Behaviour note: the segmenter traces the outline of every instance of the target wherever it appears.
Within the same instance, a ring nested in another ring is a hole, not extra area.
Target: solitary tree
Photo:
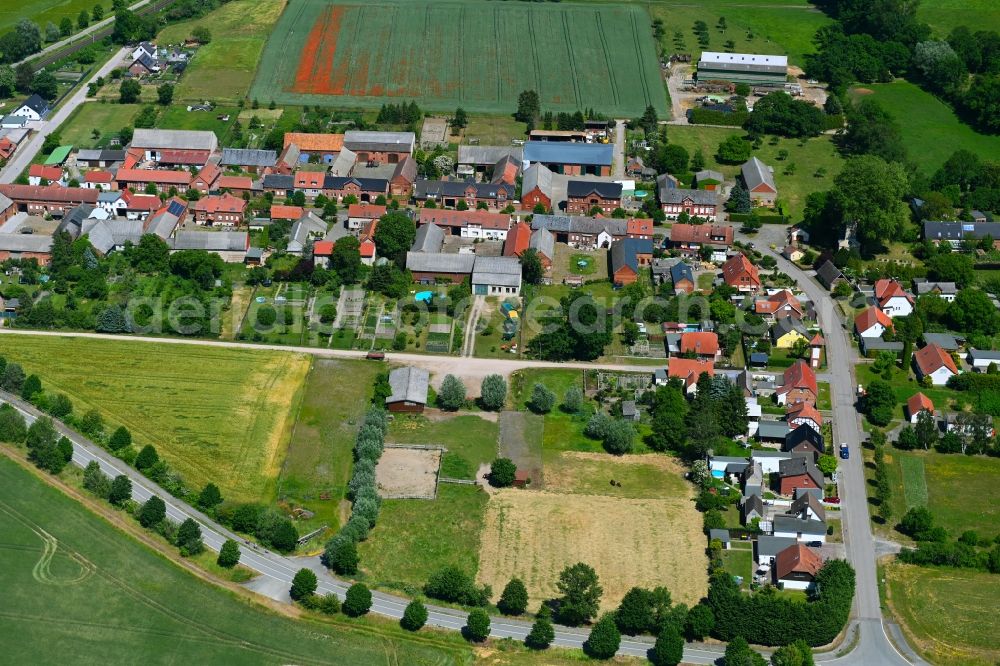
[[[442,382],[441,389],[438,394],[438,403],[441,408],[450,411],[456,411],[464,405],[466,397],[466,388],[460,379],[451,374],[447,374]]]
[[[150,528],[164,520],[166,516],[166,509],[164,501],[158,496],[153,495],[144,503],[139,512],[138,519],[141,525],[146,528]]]
[[[502,409],[506,401],[507,387],[506,382],[501,375],[495,374],[491,374],[484,378],[481,385],[481,400],[484,408],[488,410],[494,411]]]
[[[240,551],[238,543],[235,540],[227,539],[220,550],[217,560],[217,564],[221,567],[226,568],[233,568],[238,564],[240,557]]]
[[[577,626],[596,616],[603,590],[599,583],[598,576],[592,567],[583,563],[578,563],[564,569],[560,574],[557,587],[562,596],[558,600],[558,619],[562,622],[571,626]]]
[[[223,500],[220,490],[214,483],[208,482],[199,494],[197,504],[202,510],[211,511],[215,509]]]
[[[549,647],[555,638],[554,628],[551,619],[551,612],[547,606],[543,605],[538,613],[530,631],[525,640],[526,646],[532,649],[541,650]]]
[[[200,554],[204,549],[204,545],[200,526],[194,519],[189,518],[182,522],[178,530],[176,539],[181,555],[185,557]]]
[[[119,451],[130,446],[132,442],[130,431],[122,425],[114,431],[109,439],[108,444],[112,451]]]
[[[465,636],[470,640],[476,642],[482,642],[488,638],[490,631],[490,620],[486,611],[480,608],[476,608],[469,613],[464,631]]]
[[[157,88],[157,94],[159,103],[163,106],[169,106],[172,102],[174,91],[174,86],[169,83],[164,83]]]
[[[119,101],[123,104],[130,104],[138,102],[141,94],[141,86],[135,79],[124,79],[120,86],[120,96]]]
[[[650,661],[655,666],[675,666],[680,663],[683,658],[684,639],[674,626],[667,626],[659,635],[650,654]]]
[[[750,648],[746,640],[741,636],[737,636],[729,642],[726,648],[724,658],[724,662],[726,666],[766,666],[766,660]]]
[[[597,659],[611,659],[617,652],[621,643],[621,635],[615,623],[613,614],[608,613],[603,616],[593,627],[583,646],[584,651],[587,655]]]
[[[403,628],[409,631],[417,631],[425,625],[428,617],[428,613],[426,608],[420,600],[414,599],[407,606],[401,619],[400,623]]]
[[[343,612],[349,616],[354,617],[358,617],[367,613],[370,609],[372,601],[372,596],[370,590],[364,585],[360,583],[356,583],[348,589],[342,608]]]
[[[33,400],[36,394],[42,393],[42,385],[39,377],[35,374],[31,374],[25,379],[20,392],[22,399],[29,401]]]
[[[108,497],[110,503],[117,506],[122,506],[127,500],[131,498],[132,490],[132,484],[129,478],[124,475],[118,475],[113,479]]]
[[[294,576],[289,593],[292,599],[297,601],[301,601],[314,594],[318,585],[318,580],[316,574],[308,568],[301,568]]]
[[[158,454],[152,445],[147,445],[141,449],[135,460],[135,467],[141,471],[146,471],[155,465],[159,460]]]
[[[814,666],[814,661],[811,648],[805,641],[800,639],[790,644],[779,647],[771,656],[771,662],[772,666]]]
[[[501,488],[513,485],[516,473],[516,466],[510,458],[497,458],[492,463],[489,478],[490,485]]]
[[[528,599],[528,595],[525,584],[519,579],[515,577],[508,582],[503,591],[497,605],[499,610],[506,615],[520,615],[524,613],[527,607]]]
[[[530,406],[533,411],[540,414],[545,414],[551,411],[555,404],[555,394],[551,391],[542,383],[535,383],[530,400]]]

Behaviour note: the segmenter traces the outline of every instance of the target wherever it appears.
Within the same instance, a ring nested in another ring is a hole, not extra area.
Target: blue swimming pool
[[[722,470],[712,470],[711,474],[713,478],[721,479],[725,477],[725,472]]]
[[[647,191],[643,190],[635,190],[633,194],[634,198],[642,198],[646,197],[649,193]]]
[[[428,302],[432,300],[434,293],[433,291],[424,291],[416,293],[414,297],[416,301],[424,301]]]

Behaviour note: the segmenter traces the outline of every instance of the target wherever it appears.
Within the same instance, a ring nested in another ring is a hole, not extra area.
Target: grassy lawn
[[[843,161],[837,153],[830,137],[825,135],[806,140],[803,146],[798,139],[780,138],[775,145],[771,145],[771,137],[766,138],[754,154],[774,169],[774,179],[779,191],[779,199],[785,203],[793,221],[800,221],[807,195],[815,191],[829,189],[832,185],[833,179],[840,171]],[[719,164],[715,158],[719,144],[729,136],[734,135],[745,136],[744,130],[698,126],[669,126],[668,131],[668,141],[684,146],[692,156],[699,147],[706,157],[706,168],[719,170],[732,180],[739,171],[739,165]],[[788,150],[788,158],[783,161],[778,159],[779,150]],[[817,170],[825,168],[825,176],[816,176]],[[796,170],[791,174],[786,172],[793,163]]]
[[[997,663],[1000,658],[1000,646],[996,639],[996,619],[1000,611],[1000,577],[993,574],[966,569],[954,569],[942,567],[922,567],[895,563],[882,569],[887,581],[887,594],[890,607],[922,654],[932,663],[950,666],[984,666]]]
[[[563,279],[569,275],[582,276],[585,280],[608,279],[608,250],[585,251],[578,251],[563,243],[556,243],[555,248],[555,255],[553,259],[552,278],[554,285],[562,285]]]
[[[234,102],[244,98],[254,78],[266,38],[286,5],[285,0],[235,0],[196,20],[178,23],[167,27],[159,35],[159,42],[174,43],[184,41],[195,27],[207,27],[212,33],[212,41],[198,50],[181,79],[176,91],[175,100],[196,101]]]
[[[335,531],[339,524],[339,504],[345,493],[350,474],[355,433],[370,403],[371,386],[382,367],[378,364],[362,361],[317,359],[307,377],[301,403],[278,484],[278,498],[296,506],[301,505],[317,514],[310,522],[300,526],[300,532],[306,532],[325,524]],[[351,382],[342,381],[345,376],[351,376]]]
[[[897,366],[893,370],[889,383],[893,389],[898,403],[894,413],[894,417],[901,420],[905,418],[905,404],[908,399],[918,392],[922,392],[931,399],[937,410],[948,408],[952,402],[960,397],[959,393],[943,387],[923,388],[917,382],[911,372],[905,372]],[[884,381],[883,377],[876,373],[872,372],[870,364],[863,363],[856,366],[856,373],[857,381],[864,386],[876,379]]]
[[[478,570],[480,541],[487,496],[478,486],[440,484],[436,500],[383,500],[378,523],[368,540],[358,545],[361,566],[368,579],[375,585],[417,593],[433,572],[446,565],[456,565],[473,574]]]
[[[3,355],[10,361],[20,362],[28,373],[37,373],[46,389],[66,393],[73,401],[77,415],[96,407],[111,426],[125,425],[131,432],[136,448],[151,443],[193,489],[211,481],[217,484],[227,500],[270,500],[274,497],[293,422],[293,411],[309,367],[309,358],[293,354],[131,342],[125,339],[111,341],[48,337],[19,337],[16,344],[4,346]]]
[[[392,623],[374,620],[348,621],[341,616],[331,620],[292,619],[263,607],[250,597],[210,584],[118,529],[5,457],[0,460],[0,527],[4,534],[4,565],[0,570],[0,585],[4,591],[6,611],[0,637],[0,648],[7,663],[218,663],[233,664],[298,663],[304,664],[387,663],[387,653],[400,663],[429,665],[469,663],[468,649],[451,637],[422,634],[419,640],[411,639]],[[51,622],[53,608],[59,608],[59,621]]]
[[[855,88],[852,93],[856,98],[863,89],[872,91],[867,97],[876,101],[895,117],[901,128],[903,141],[908,151],[908,157],[930,175],[956,150],[965,149],[977,154],[984,160],[997,161],[1000,157],[1000,136],[982,135],[960,121],[948,105],[913,84],[903,80],[891,83],[866,85],[864,89]],[[977,23],[973,30],[987,29]]]
[[[802,67],[802,54],[813,52],[812,39],[817,29],[832,21],[805,0],[758,0],[753,3],[741,3],[735,0],[701,0],[695,4],[673,0],[649,5],[651,17],[663,19],[667,31],[660,44],[669,54],[678,51],[692,53],[695,62],[702,50],[692,29],[695,21],[702,20],[708,24],[710,36],[709,47],[704,50],[724,51],[726,41],[734,41],[734,52],[788,54],[792,60],[791,64]],[[679,49],[674,43],[674,31],[683,33],[683,45]],[[720,31],[716,26],[720,16],[726,19],[726,31]]]
[[[511,401],[515,409],[525,410],[535,383],[541,383],[556,394],[557,407],[544,417],[543,453],[565,451],[604,452],[600,442],[585,437],[583,432],[590,414],[594,412],[594,403],[586,402],[582,413],[578,415],[565,414],[558,407],[567,389],[571,386],[582,388],[582,370],[545,370],[527,369],[515,372],[511,377]]]
[[[487,145],[504,146],[511,145],[511,141],[515,139],[521,140],[526,138],[526,125],[513,119],[510,114],[489,115],[485,114],[469,114],[467,126],[462,133],[462,142],[468,144],[474,140],[478,140],[479,145]],[[449,132],[447,140],[454,141]]]
[[[955,538],[966,530],[976,530],[983,538],[990,539],[1000,535],[1000,506],[996,501],[996,479],[1000,477],[1000,460],[990,457],[917,451],[905,452],[893,450],[892,457],[903,485],[902,497],[898,498],[898,516],[913,506],[926,505],[934,514],[937,524],[944,526]]]
[[[454,478],[473,479],[480,464],[490,462],[497,456],[498,428],[497,423],[476,416],[465,414],[439,420],[418,416],[398,416],[392,421],[386,441],[393,444],[415,444],[440,445],[449,449],[442,458],[441,476]]]
[[[545,463],[545,490],[576,494],[597,495],[633,499],[643,499],[686,496],[690,491],[690,485],[684,480],[682,467],[670,457],[657,455],[628,455],[620,457],[612,457],[605,453],[584,453],[572,451],[563,451],[547,456]],[[611,478],[620,484],[613,486],[608,482]]]
[[[59,128],[62,143],[80,148],[103,147],[111,137],[115,136],[121,128],[132,125],[141,108],[141,105],[125,105],[110,103],[89,102],[79,106]],[[92,132],[96,128],[101,135],[95,140]]]
[[[828,410],[832,409],[831,390],[829,382],[817,382],[818,395],[816,407],[821,410]]]
[[[748,589],[750,581],[752,580],[752,572],[753,562],[752,549],[740,548],[733,547],[729,550],[722,550],[722,556],[723,564],[727,572],[734,576],[738,576],[742,577],[741,589]]]
[[[716,277],[715,273],[711,271],[707,271],[697,274],[697,286],[699,290],[712,291],[714,281]]]
[[[183,106],[171,106],[161,111],[157,121],[157,127],[161,129],[194,130],[214,131],[221,143],[225,143],[232,125],[236,120],[239,111],[238,107],[217,107],[210,112],[200,111],[189,111]],[[229,116],[229,120],[221,120],[220,117]]]
[[[917,18],[930,24],[939,38],[944,38],[955,26],[964,25],[969,27],[971,31],[987,30],[1000,31],[1000,14],[996,10],[996,4],[991,0],[925,0],[918,5],[917,12]]]
[[[105,17],[113,16],[112,5],[109,0],[101,0],[96,2],[92,0],[33,0],[29,3],[3,3],[0,7],[0,34],[10,31],[20,19],[25,18],[29,19],[40,26],[42,30],[42,38],[45,39],[45,26],[50,22],[58,26],[63,18],[70,18],[73,23],[73,32],[78,32],[77,19],[80,11],[86,9],[89,15],[95,5],[101,5],[105,11]]]

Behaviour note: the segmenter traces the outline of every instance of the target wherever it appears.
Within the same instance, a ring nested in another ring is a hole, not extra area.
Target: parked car
[[[818,548],[823,546],[823,542],[819,541],[812,541],[807,543],[807,546],[815,548]]]
[[[847,443],[841,443],[839,451],[841,459],[845,459],[845,460],[849,459],[850,453]]]
[[[386,356],[384,352],[376,352],[372,351],[367,353],[365,358],[369,360],[376,360],[380,361],[385,359]]]
[[[839,497],[833,496],[835,497],[828,497],[824,499],[824,502],[832,504],[840,504],[841,501]]]

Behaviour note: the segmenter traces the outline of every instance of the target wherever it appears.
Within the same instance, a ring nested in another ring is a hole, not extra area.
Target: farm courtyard
[[[250,96],[283,104],[332,104],[345,107],[371,107],[384,102],[414,100],[429,110],[453,110],[457,105],[474,112],[510,112],[522,90],[538,90],[543,107],[555,111],[577,111],[600,99],[604,113],[637,117],[650,103],[665,115],[666,99],[647,11],[636,5],[596,4],[546,4],[413,1],[372,5],[310,0],[289,4],[267,42]]]

